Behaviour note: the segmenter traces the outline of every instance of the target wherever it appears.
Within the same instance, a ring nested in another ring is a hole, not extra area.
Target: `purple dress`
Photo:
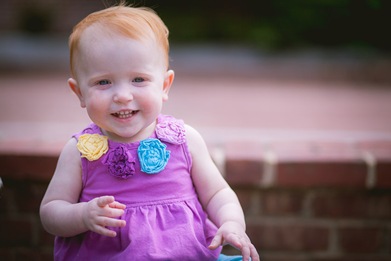
[[[160,115],[157,124],[154,134],[148,139],[133,143],[120,143],[108,140],[108,150],[98,160],[89,160],[82,157],[82,179],[83,187],[80,197],[80,202],[86,202],[97,197],[107,195],[114,195],[116,200],[126,205],[125,214],[120,218],[126,220],[127,224],[124,228],[111,228],[118,233],[114,238],[103,236],[90,231],[70,238],[56,237],[54,254],[56,260],[165,260],[217,260],[222,248],[212,251],[207,248],[214,236],[217,230],[216,226],[209,220],[198,199],[190,174],[192,163],[186,140],[183,122],[170,116]],[[73,136],[77,139],[84,134],[96,134],[103,135],[98,126],[91,124],[81,132]]]

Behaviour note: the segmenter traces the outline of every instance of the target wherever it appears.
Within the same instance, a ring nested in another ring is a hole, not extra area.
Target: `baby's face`
[[[149,136],[154,128],[155,121],[162,108],[162,104],[168,97],[168,91],[173,78],[173,71],[166,71],[163,53],[154,40],[136,40],[95,27],[87,29],[81,37],[80,47],[75,60],[76,76],[75,83],[80,91],[78,95],[82,106],[86,108],[91,120],[97,124],[109,138],[125,142],[140,140]]]
[[[77,77],[82,74],[86,73],[90,73],[94,70],[102,71],[106,71],[110,70],[117,71],[121,68],[116,67],[121,63],[124,63],[121,65],[133,65],[130,69],[141,70],[145,70],[141,67],[148,67],[150,73],[150,69],[157,70],[153,72],[158,74],[167,70],[165,63],[165,56],[163,53],[162,49],[154,39],[148,39],[138,40],[113,32],[108,29],[103,29],[99,26],[93,25],[87,28],[81,37],[78,50],[75,59],[75,65]],[[98,60],[103,57],[104,64],[102,60]],[[132,58],[132,62],[128,60]],[[113,66],[113,68],[108,67]]]

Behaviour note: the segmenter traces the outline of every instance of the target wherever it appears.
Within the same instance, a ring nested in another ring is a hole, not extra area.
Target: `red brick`
[[[234,187],[233,188],[238,197],[243,210],[246,217],[247,216],[253,214],[258,211],[255,209],[253,209],[254,204],[253,203],[253,194],[257,193],[252,190],[246,189],[242,189]]]
[[[365,187],[366,183],[367,168],[366,164],[362,158],[362,153],[351,144],[342,142],[301,142],[293,143],[276,143],[271,147],[273,151],[277,156],[277,186],[291,186],[298,187],[327,186],[358,187]]]
[[[247,232],[256,248],[265,251],[304,251],[308,252],[315,251],[326,251],[329,246],[329,229],[324,227],[314,225],[292,224],[271,224],[255,225],[250,223],[248,226]]]
[[[295,191],[273,190],[269,190],[262,193],[260,197],[261,205],[261,212],[262,216],[265,215],[300,215],[303,209],[304,196],[302,192]]]
[[[2,177],[9,177],[13,179],[23,179],[49,181],[53,175],[57,162],[57,157],[55,156],[19,155],[0,155],[0,166],[2,166]]]
[[[339,243],[341,251],[348,253],[376,253],[381,251],[383,244],[385,240],[384,233],[382,228],[369,228],[363,227],[365,228],[342,228],[338,229],[339,239]]]
[[[373,193],[373,191],[362,190],[364,191],[346,192],[317,193],[313,198],[311,204],[312,213],[314,217],[331,218],[351,218],[374,219],[386,219],[391,218],[391,193]]]
[[[279,162],[277,168],[277,186],[290,187],[341,187],[362,188],[366,187],[366,182],[367,168],[365,162],[343,162],[308,161],[304,162]]]
[[[308,257],[303,256],[302,254],[286,253],[275,253],[261,252],[261,260],[272,261],[309,261]]]
[[[13,249],[9,248],[10,247],[5,247],[1,245],[0,248],[0,260],[14,260],[13,255]]]
[[[13,201],[14,203],[13,196],[9,193],[13,193],[6,187],[4,187],[0,189],[0,214],[4,214],[8,213],[13,210],[12,209]]]
[[[376,175],[377,173],[376,180],[376,186],[374,187],[381,188],[391,188],[391,161],[380,161],[377,163],[376,170]]]
[[[365,255],[361,253],[359,254],[351,253],[353,254],[346,254],[340,255],[342,254],[336,255],[332,255],[332,257],[317,257],[310,260],[312,261],[389,261],[391,260],[391,256],[387,254],[383,254],[375,255],[371,254]]]
[[[31,245],[33,226],[31,222],[27,219],[17,218],[0,218],[0,246],[5,246],[9,247],[14,246],[29,246]]]
[[[38,261],[49,260],[51,259],[47,259],[48,257],[47,255],[45,259],[42,251],[37,251],[37,249],[31,248],[17,248],[15,252],[15,260],[21,260]],[[49,258],[53,259],[53,255]]]
[[[391,141],[387,140],[379,140],[377,141],[366,141],[357,143],[357,148],[364,152],[369,153],[367,154],[372,155],[376,162],[376,180],[375,187],[380,188],[391,188]]]
[[[0,260],[9,261],[14,261],[12,260],[19,261],[17,260],[42,261],[52,261],[53,259],[53,251],[51,248],[47,249],[38,248],[36,247],[30,248],[24,247],[4,248],[0,246]]]
[[[386,234],[387,238],[391,238],[391,228],[390,225],[386,231]],[[391,240],[388,240],[388,245],[387,243],[388,251],[390,254],[391,257]]]
[[[226,175],[226,181],[232,185],[245,185],[256,186],[260,185],[263,173],[262,174],[263,165],[261,161],[247,160],[237,160],[231,159],[226,161],[225,171]]]
[[[42,225],[40,223],[39,228],[39,245],[43,247],[50,248],[52,248],[54,245],[54,235],[53,235],[49,233],[45,230],[44,229]]]
[[[32,182],[28,182],[17,180],[12,180],[8,179],[4,179],[4,187],[5,185],[4,193],[4,197],[7,203],[6,205],[8,209],[5,211],[10,211],[22,213],[38,213],[39,207],[44,194],[46,190],[48,184],[47,182],[42,184]],[[0,213],[2,208],[0,207]]]

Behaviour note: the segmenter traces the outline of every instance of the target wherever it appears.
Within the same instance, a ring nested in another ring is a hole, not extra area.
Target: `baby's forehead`
[[[167,57],[162,47],[155,40],[148,37],[141,37],[135,38],[117,31],[109,30],[101,26],[91,26],[85,29],[80,38],[77,53],[75,56],[75,61],[80,62],[88,60],[103,53],[111,53],[113,58],[115,53],[123,53],[127,50],[131,50],[135,47],[134,42],[138,42],[135,46],[142,46],[142,50],[141,53],[146,54],[153,54],[154,60],[162,62],[162,66],[167,67]],[[140,51],[140,49],[136,49],[134,50]]]
[[[75,61],[81,61],[77,58],[80,54],[84,57],[89,56],[89,54],[93,54],[98,48],[104,48],[106,44],[113,40],[123,39],[128,40],[140,41],[144,46],[152,51],[156,50],[159,57],[161,55],[165,67],[168,68],[169,64],[168,49],[153,31],[152,28],[146,29],[141,33],[140,33],[145,26],[138,28],[130,28],[111,24],[112,26],[106,22],[97,21],[97,22],[90,24],[81,30],[80,31],[79,38],[74,47],[73,56]]]
[[[111,28],[97,23],[91,25],[87,27],[81,35],[80,40],[80,47],[91,47],[91,45],[106,41],[112,39],[121,39],[139,41],[147,46],[152,47],[158,47],[156,40],[152,34],[148,34],[140,35],[136,33],[135,34],[131,34],[115,28]]]
[[[125,37],[130,38],[135,40],[139,40],[137,36],[123,33],[116,29],[112,27],[106,26],[104,24],[94,23],[85,28],[80,37],[80,41],[93,39],[97,41],[102,38],[109,37]]]

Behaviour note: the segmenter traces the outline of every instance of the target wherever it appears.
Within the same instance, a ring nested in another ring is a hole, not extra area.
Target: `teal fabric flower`
[[[166,150],[166,145],[157,139],[151,138],[141,141],[138,150],[138,156],[140,161],[141,167],[141,171],[150,174],[155,174],[163,170],[167,164],[170,156],[170,151]]]

